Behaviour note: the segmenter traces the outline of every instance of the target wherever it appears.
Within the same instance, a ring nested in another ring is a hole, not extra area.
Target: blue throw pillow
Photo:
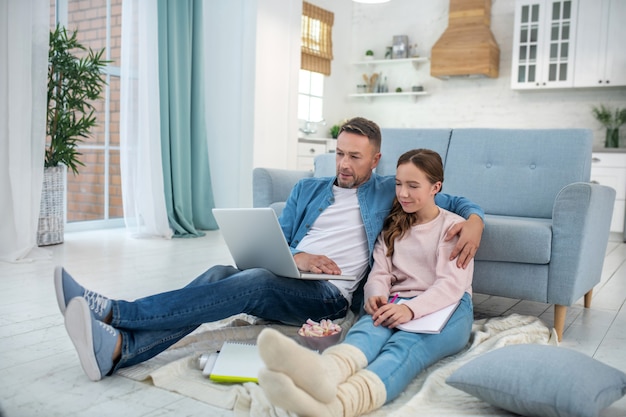
[[[577,351],[560,347],[544,345],[511,345],[484,354],[464,365],[454,372],[446,381],[450,385],[493,405],[524,416],[541,417],[595,417],[602,410],[626,394],[626,374]]]

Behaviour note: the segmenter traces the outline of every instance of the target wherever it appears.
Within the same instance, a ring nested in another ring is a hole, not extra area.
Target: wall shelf
[[[424,57],[412,57],[414,58],[392,59],[366,60],[354,62],[351,64],[356,67],[361,67],[365,66],[369,71],[373,71],[376,66],[396,66],[404,64],[412,64],[415,70],[418,70],[420,65],[428,62],[430,58]],[[370,102],[373,98],[382,97],[396,97],[403,96],[412,98],[416,102],[419,95],[427,95],[428,93],[424,91],[407,91],[399,92],[391,91],[384,93],[358,93],[350,94],[349,97],[356,98],[364,98]]]
[[[428,62],[430,58],[424,57],[413,57],[415,58],[391,59],[386,59],[368,60],[358,61],[353,63],[353,65],[362,66],[366,66],[372,68],[378,65],[388,65],[401,64],[412,63],[416,70],[422,64]]]
[[[424,91],[418,92],[399,92],[377,93],[360,93],[350,94],[349,97],[360,98],[364,98],[370,101],[374,98],[381,97],[399,97],[403,96],[413,98],[414,101],[417,101],[418,96],[428,95],[428,93]]]

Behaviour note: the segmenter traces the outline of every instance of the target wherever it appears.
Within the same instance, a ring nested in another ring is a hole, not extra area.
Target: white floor
[[[113,376],[96,383],[90,382],[83,373],[72,345],[65,332],[63,320],[56,303],[52,280],[53,267],[61,263],[83,284],[110,297],[129,299],[180,287],[213,264],[230,263],[230,257],[218,232],[209,232],[205,237],[196,239],[150,240],[129,238],[122,229],[65,234],[65,243],[45,248],[49,258],[15,264],[0,263],[0,379],[0,415],[7,417],[52,416],[177,416],[232,416],[232,412],[218,409],[188,398],[118,376]],[[566,328],[562,345],[579,351],[626,372],[626,246],[615,233],[607,250],[601,283],[595,288],[592,309],[584,310],[581,300],[568,310]],[[540,316],[550,327],[553,321],[553,309],[545,304],[478,295],[474,297],[476,314],[482,316],[495,316],[516,313]],[[605,417],[626,416],[626,397],[601,413]]]

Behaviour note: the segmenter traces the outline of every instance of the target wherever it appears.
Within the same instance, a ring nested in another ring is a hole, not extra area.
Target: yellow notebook
[[[232,342],[225,342],[222,347],[216,360],[213,368],[209,376],[210,379],[217,382],[237,383],[250,382],[258,382],[258,371],[265,366],[259,354],[257,345]]]

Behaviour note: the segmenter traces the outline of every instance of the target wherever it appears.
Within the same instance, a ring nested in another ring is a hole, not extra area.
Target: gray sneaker
[[[77,351],[81,365],[88,377],[93,381],[98,381],[108,374],[113,369],[113,356],[117,342],[120,333],[113,327],[95,319],[86,300],[80,297],[76,297],[71,300],[67,306],[65,314],[65,327]]]
[[[54,282],[57,300],[59,308],[62,314],[65,314],[67,306],[71,299],[78,297],[84,298],[87,302],[90,309],[97,320],[103,321],[107,316],[111,310],[111,303],[109,299],[95,292],[86,289],[76,282],[66,270],[60,266],[56,266],[54,273]]]

